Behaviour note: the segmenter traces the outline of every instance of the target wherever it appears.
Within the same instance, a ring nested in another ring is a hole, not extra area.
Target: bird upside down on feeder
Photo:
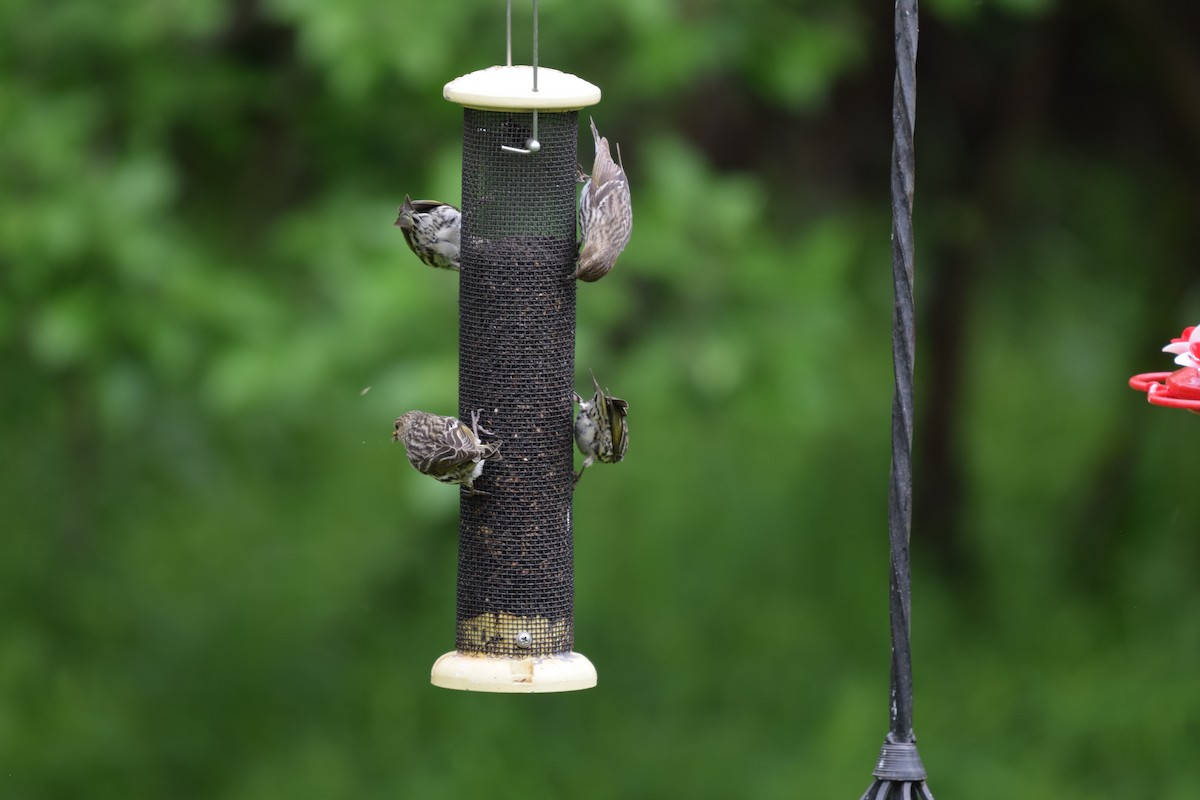
[[[412,200],[406,193],[403,204],[399,208],[395,226],[400,228],[407,244],[422,263],[432,267],[456,271],[460,270],[460,247],[461,213],[455,206],[432,200]]]
[[[580,408],[574,427],[575,441],[585,460],[573,479],[577,485],[585,469],[597,460],[603,463],[619,463],[624,457],[628,448],[627,402],[605,392],[600,386],[593,372],[591,376],[595,392],[590,402],[585,400],[576,392],[574,396]]]
[[[594,282],[607,274],[631,239],[632,227],[632,214],[630,189],[623,165],[613,160],[607,138],[600,136],[594,120],[590,120],[595,152],[592,174],[588,175],[580,169],[580,181],[584,184],[580,194],[579,221],[581,247],[574,277],[584,282]]]

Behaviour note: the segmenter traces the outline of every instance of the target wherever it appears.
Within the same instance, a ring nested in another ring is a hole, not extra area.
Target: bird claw
[[[482,409],[471,411],[471,426],[477,437],[477,439],[480,433],[488,435],[493,435],[493,431],[486,429],[479,425],[479,418],[482,412]]]
[[[586,469],[594,463],[593,458],[590,456],[585,459],[578,473],[575,473],[574,478],[574,485],[577,485]]]

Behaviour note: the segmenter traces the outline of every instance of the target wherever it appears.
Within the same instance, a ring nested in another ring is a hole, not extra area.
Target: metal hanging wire
[[[895,36],[896,70],[893,98],[893,142],[891,183],[893,276],[894,280],[893,349],[895,387],[892,414],[892,455],[888,505],[891,569],[889,594],[892,650],[890,705],[890,727],[873,774],[876,778],[861,800],[889,800],[893,798],[933,800],[916,744],[913,722],[913,686],[910,641],[911,583],[909,548],[911,525],[913,410],[913,373],[915,342],[913,287],[914,252],[912,218],[915,177],[914,131],[916,82],[915,67],[918,36],[918,0],[897,0],[895,7]]]
[[[528,155],[540,151],[541,147],[538,132],[538,111],[535,107],[532,111],[532,131],[531,136],[526,142],[524,148],[501,145],[503,151]],[[532,0],[533,18],[532,41],[532,91],[536,93],[538,89],[538,45],[539,41],[538,20],[538,0]],[[512,67],[512,0],[506,0],[506,65]]]

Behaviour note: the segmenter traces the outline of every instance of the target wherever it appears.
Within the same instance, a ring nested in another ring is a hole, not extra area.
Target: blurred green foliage
[[[636,236],[613,274],[579,290],[578,361],[631,401],[633,447],[622,466],[594,468],[576,498],[577,647],[599,666],[599,688],[565,696],[465,695],[428,686],[429,665],[453,645],[456,491],[419,477],[388,444],[391,418],[414,406],[444,413],[456,408],[456,282],[415,262],[391,224],[403,193],[458,200],[460,111],[439,96],[445,80],[503,60],[503,3],[475,0],[439,6],[405,0],[161,0],[0,1],[0,443],[0,796],[7,798],[600,798],[859,797],[887,727],[886,502],[891,384],[888,174],[892,6],[828,0],[541,2],[541,60],[603,87],[595,117],[622,149],[637,208]],[[1200,545],[1192,454],[1200,419],[1151,407],[1124,385],[1131,373],[1172,368],[1158,348],[1199,316],[1200,55],[1197,12],[1157,3],[933,0],[923,9],[917,130],[918,456],[913,543],[917,730],[935,794],[971,798],[1192,798],[1193,743],[1200,734]],[[515,58],[529,51],[529,9],[516,4]]]

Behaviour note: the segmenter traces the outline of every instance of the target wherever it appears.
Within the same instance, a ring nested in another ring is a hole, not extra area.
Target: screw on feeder
[[[538,137],[538,109],[532,109],[532,137],[526,141],[524,149],[501,144],[501,150],[509,152],[527,155],[541,151],[541,144]],[[532,68],[532,91],[538,93],[538,0],[533,0]],[[507,17],[507,65],[512,67],[511,10],[512,2],[508,0],[506,13]]]
[[[533,639],[532,634],[528,631],[522,630],[517,633],[515,637],[515,643],[518,648],[524,649],[528,649],[532,647]]]

